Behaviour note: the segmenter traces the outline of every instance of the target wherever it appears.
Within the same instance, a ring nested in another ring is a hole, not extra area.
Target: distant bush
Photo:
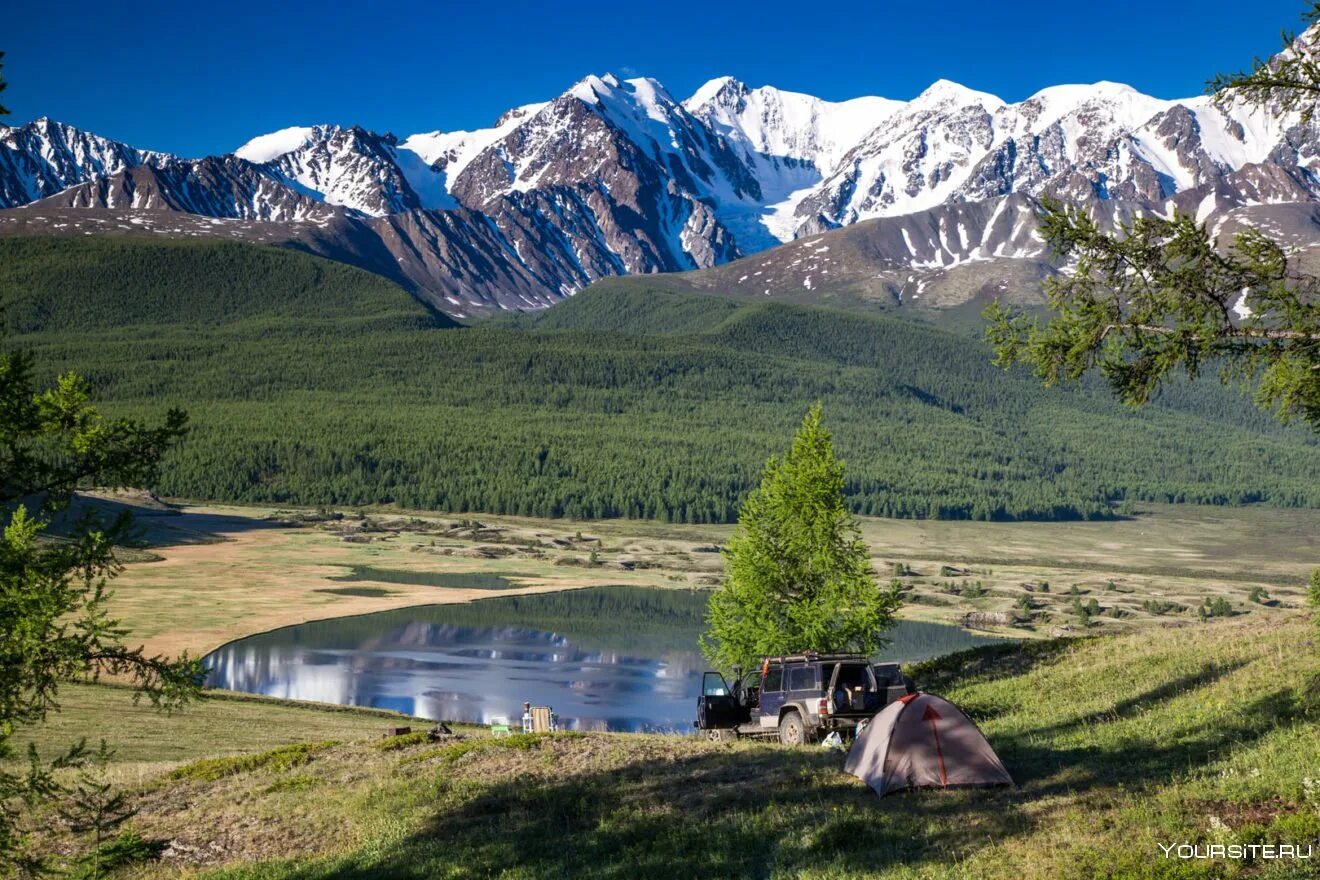
[[[1232,616],[1234,611],[1228,600],[1221,596],[1206,598],[1198,609],[1198,616],[1202,619]]]
[[[1072,606],[1074,614],[1077,616],[1079,624],[1084,627],[1090,627],[1096,624],[1093,619],[1101,613],[1101,608],[1097,600],[1093,598],[1084,603],[1079,597],[1074,597]]]
[[[988,592],[980,580],[973,583],[969,583],[962,586],[959,591],[962,597],[968,599],[975,599],[987,596]]]
[[[1247,601],[1258,604],[1266,604],[1270,599],[1268,591],[1264,588],[1260,586],[1253,586],[1249,592],[1247,597]]]
[[[1159,616],[1165,615],[1171,613],[1186,611],[1186,606],[1174,602],[1154,599],[1148,599],[1143,602],[1141,607],[1149,613]]]

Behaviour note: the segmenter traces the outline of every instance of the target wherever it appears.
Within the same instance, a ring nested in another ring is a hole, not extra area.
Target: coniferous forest
[[[181,405],[193,418],[189,439],[171,455],[158,488],[162,494],[211,500],[310,505],[395,504],[411,508],[558,517],[644,517],[686,522],[730,522],[769,454],[782,450],[809,404],[820,400],[849,476],[847,495],[858,513],[902,517],[1049,519],[1103,517],[1135,501],[1320,507],[1320,441],[1303,427],[1282,427],[1212,379],[1178,383],[1143,411],[1124,409],[1099,382],[1070,390],[1044,389],[1026,372],[1003,373],[979,339],[909,320],[865,313],[650,290],[586,292],[546,311],[461,328],[378,276],[291,250],[235,243],[134,239],[0,239],[0,289],[7,346],[32,350],[45,376],[75,369],[93,381],[104,412],[149,417]]]

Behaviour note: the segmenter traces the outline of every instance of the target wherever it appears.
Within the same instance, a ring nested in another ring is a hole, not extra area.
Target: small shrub
[[[1150,599],[1143,601],[1141,608],[1147,612],[1158,616],[1162,616],[1166,614],[1185,611],[1187,607],[1177,603],[1161,600]]]
[[[541,747],[542,742],[553,738],[566,739],[579,738],[584,734],[576,732],[558,732],[556,733],[519,733],[497,737],[483,737],[464,740],[447,745],[437,750],[435,754],[444,760],[450,762],[455,761],[468,754],[485,751],[508,749],[520,751],[528,751]]]
[[[1266,604],[1270,599],[1268,591],[1264,588],[1260,586],[1253,586],[1249,592],[1246,601],[1258,604]]]
[[[895,562],[892,566],[892,572],[895,577],[905,577],[908,573],[908,568],[906,564],[902,562]]]
[[[168,774],[168,778],[177,780],[215,781],[225,777],[258,770],[268,770],[280,772],[309,763],[315,754],[325,751],[338,743],[331,741],[315,743],[300,743],[282,747],[267,752],[254,755],[243,755],[199,760],[175,769]]]
[[[304,773],[282,777],[273,782],[263,790],[267,793],[275,793],[283,791],[302,791],[313,787],[319,784],[318,778],[312,775]]]
[[[103,739],[98,749],[81,769],[73,786],[68,792],[66,801],[58,806],[56,812],[67,828],[75,833],[89,835],[92,845],[91,850],[81,858],[78,865],[77,876],[97,880],[111,867],[106,861],[106,846],[120,839],[112,836],[126,821],[138,813],[138,808],[129,801],[127,793],[118,790],[110,780],[107,769],[113,753]]]
[[[425,731],[414,731],[409,733],[400,735],[387,737],[374,743],[373,747],[382,751],[397,751],[430,742],[430,735]]]
[[[88,864],[85,860],[76,866],[72,872],[66,875],[77,880],[91,880],[100,876],[102,872],[113,872],[117,869],[130,865],[143,863],[158,857],[163,848],[163,843],[145,841],[136,831],[126,830],[101,844],[99,851],[99,864]]]
[[[1228,600],[1221,596],[1208,597],[1204,600],[1203,604],[1198,610],[1198,614],[1202,619],[1220,617],[1227,617],[1232,615],[1233,611],[1231,605]]]

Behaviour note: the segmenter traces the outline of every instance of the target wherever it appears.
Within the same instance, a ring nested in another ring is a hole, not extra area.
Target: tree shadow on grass
[[[127,546],[138,549],[219,543],[228,540],[232,534],[289,527],[289,523],[239,515],[181,510],[164,504],[148,504],[122,500],[79,495],[69,507],[52,517],[49,533],[56,536],[68,535],[86,518],[104,528],[125,512],[133,517]]]
[[[1033,729],[1030,733],[1036,737],[1070,733],[1080,728],[1122,720],[1154,708],[1160,704],[1193,690],[1212,684],[1248,664],[1246,660],[1240,660],[1227,663],[1207,663],[1201,670],[1167,681],[1136,696],[1119,701],[1109,708],[1085,714],[1068,721]]]
[[[766,877],[812,869],[830,874],[870,872],[928,862],[950,863],[998,840],[1031,832],[1034,823],[1027,811],[1019,809],[1020,793],[1008,789],[924,792],[879,800],[869,788],[843,773],[838,753],[769,748],[763,750],[708,753],[578,776],[525,778],[502,782],[437,813],[424,829],[374,860],[360,858],[306,875],[358,880],[369,878],[482,877],[486,876],[604,878]]]
[[[1009,641],[965,650],[913,665],[906,670],[914,679],[921,690],[936,693],[957,686],[988,682],[1022,675],[1038,667],[1053,664],[1084,641],[1080,639],[1051,639],[1028,641]]]
[[[1282,688],[1262,695],[1230,715],[1221,715],[1216,725],[1197,724],[1190,718],[1187,725],[1158,738],[1118,739],[1114,746],[1084,745],[1063,748],[1040,744],[1054,735],[1049,728],[995,738],[994,745],[1015,779],[1034,797],[1067,792],[1082,793],[1098,787],[1121,785],[1130,789],[1164,785],[1226,757],[1238,749],[1249,748],[1282,724],[1291,723],[1298,715],[1297,702],[1291,689]],[[1104,718],[1092,723],[1104,724]]]

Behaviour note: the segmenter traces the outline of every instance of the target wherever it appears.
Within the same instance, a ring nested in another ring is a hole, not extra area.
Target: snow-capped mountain
[[[297,221],[328,222],[344,212],[322,201],[289,188],[281,178],[263,167],[231,155],[197,160],[175,160],[156,165],[140,165],[82,183],[35,203],[39,206],[57,208],[95,208],[117,210],[182,212],[215,218],[284,222]]]
[[[1182,208],[1205,220],[1261,204],[1313,203],[1320,192],[1320,123],[1238,107],[1224,109],[1205,97],[1169,102],[1114,83],[1051,87],[1015,104],[941,79],[909,102],[868,96],[838,103],[721,76],[680,102],[654,79],[585,78],[551,101],[509,109],[488,129],[394,136],[336,124],[292,127],[254,138],[228,156],[191,160],[140,150],[44,119],[0,132],[0,206],[25,206],[24,230],[39,228],[36,212],[58,212],[66,228],[70,209],[121,213],[172,212],[287,227],[261,233],[261,240],[284,240],[385,273],[453,315],[543,307],[605,276],[713,268],[781,244],[869,220],[902,218],[865,237],[876,259],[906,285],[906,272],[946,272],[967,262],[1042,259],[1029,206],[1043,194],[1091,203],[1108,216]],[[140,218],[131,228],[175,228]]]
[[[1154,206],[1188,188],[1214,182],[1247,165],[1269,161],[1293,165],[1310,172],[1308,150],[1296,146],[1315,144],[1318,130],[1296,119],[1270,120],[1258,111],[1239,108],[1223,111],[1206,96],[1178,102],[1157,100],[1115,83],[1048,88],[1015,105],[941,80],[865,136],[841,160],[817,190],[797,206],[798,234],[875,217],[898,216],[947,202],[972,201],[1010,194],[1052,195],[1073,200],[1119,200]],[[1287,146],[1291,134],[1297,145]]]
[[[166,154],[140,150],[43,117],[18,127],[0,127],[0,207],[18,206],[49,196],[82,182],[146,164],[161,164],[174,158]]]
[[[255,138],[235,151],[235,156],[261,166],[293,188],[328,204],[342,206],[366,216],[378,217],[411,210],[456,208],[458,204],[448,195],[443,174],[435,170],[414,151],[401,148],[394,135],[381,135],[356,127],[322,126],[290,128]]]
[[[728,76],[707,82],[684,103],[685,108],[733,146],[759,185],[761,198],[749,206],[749,219],[736,225],[743,246],[765,246],[791,239],[799,222],[793,211],[837,164],[842,156],[880,123],[904,106],[902,102],[867,96],[834,104],[805,94],[783,91],[767,86],[754,89]]]

